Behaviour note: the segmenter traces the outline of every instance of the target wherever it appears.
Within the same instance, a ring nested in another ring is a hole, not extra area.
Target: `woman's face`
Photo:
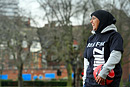
[[[91,20],[90,21],[90,22],[92,25],[94,31],[96,31],[98,29],[99,23],[100,22],[98,18],[96,16],[92,16]]]

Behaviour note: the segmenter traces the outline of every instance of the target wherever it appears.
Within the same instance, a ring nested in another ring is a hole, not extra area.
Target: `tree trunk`
[[[1,74],[0,79],[0,87],[1,87],[2,75],[2,71],[0,71],[0,76]]]
[[[23,64],[21,64],[18,68],[18,87],[23,87],[23,81],[22,76]]]
[[[68,76],[67,87],[72,87],[72,67],[70,63],[67,63],[67,70]]]
[[[78,66],[76,67],[75,76],[75,87],[81,87],[80,83],[81,79],[80,81],[81,70],[82,71],[80,67]]]
[[[0,81],[0,87],[2,87],[1,84],[1,78]]]
[[[123,75],[122,75],[120,83],[120,86],[123,87]],[[121,65],[123,68],[123,58],[122,60],[123,56],[122,55],[121,61]]]
[[[0,70],[0,87],[1,87],[2,75],[2,70]]]

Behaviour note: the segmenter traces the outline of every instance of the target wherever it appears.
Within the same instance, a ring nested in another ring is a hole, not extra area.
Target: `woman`
[[[104,10],[97,10],[91,14],[91,19],[90,23],[92,24],[93,29],[92,31],[93,35],[88,38],[87,43],[84,54],[84,72],[83,83],[84,87],[119,87],[121,77],[122,73],[121,65],[120,62],[123,51],[123,40],[121,36],[117,31],[117,29],[115,25],[116,21],[116,20],[112,15],[112,14]],[[115,74],[115,75],[114,79],[112,83],[108,85],[100,85],[103,81],[105,84],[105,80],[108,74],[112,69],[114,70]],[[96,67],[102,64],[103,64],[103,68],[96,78],[97,79],[94,79],[93,72]]]

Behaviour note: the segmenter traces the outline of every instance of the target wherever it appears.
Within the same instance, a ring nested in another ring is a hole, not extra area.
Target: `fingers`
[[[97,76],[96,78],[96,82],[101,85],[101,84],[105,84],[105,79],[101,78],[103,77]]]
[[[96,77],[96,82],[99,84],[101,82],[101,78],[100,80],[99,76]]]

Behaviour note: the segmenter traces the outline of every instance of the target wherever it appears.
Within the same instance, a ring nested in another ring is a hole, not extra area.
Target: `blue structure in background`
[[[34,75],[36,76],[33,76],[33,78],[34,80],[38,79],[38,76]]]
[[[72,78],[74,78],[74,73],[72,73]]]
[[[39,79],[42,80],[43,78],[42,74],[41,76],[40,74]]]
[[[22,74],[22,77],[24,81],[28,81],[31,80],[31,74]]]
[[[47,78],[51,79],[55,78],[55,73],[46,73],[45,76],[45,78]]]
[[[0,79],[5,80],[9,79],[8,78],[8,75],[0,75]]]

